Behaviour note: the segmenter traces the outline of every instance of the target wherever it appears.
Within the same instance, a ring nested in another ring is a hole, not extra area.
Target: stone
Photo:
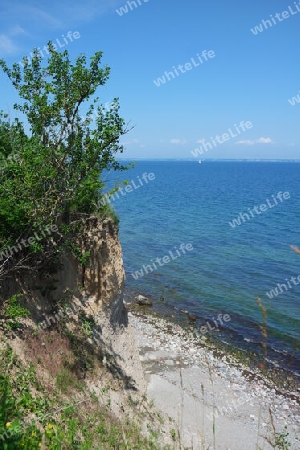
[[[173,366],[174,364],[173,360],[165,360],[165,364],[169,366]]]
[[[147,306],[151,307],[153,304],[153,302],[149,299],[146,297],[142,295],[137,295],[135,298],[136,303],[140,306]]]

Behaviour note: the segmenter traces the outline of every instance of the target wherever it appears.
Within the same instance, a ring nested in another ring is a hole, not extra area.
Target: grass
[[[273,437],[264,436],[264,439],[276,450],[287,450],[291,449],[291,445],[288,439],[289,435],[286,425],[283,431],[277,432],[275,427],[274,420],[271,408],[269,408],[269,412],[271,428]],[[264,359],[262,364],[263,368],[263,374],[266,375],[267,373],[267,343],[268,339],[267,316],[267,310],[263,305],[260,298],[258,298],[258,304],[261,311],[262,317],[262,325],[259,326],[259,328],[263,338],[263,342],[261,344],[263,349],[263,353]],[[258,434],[257,441],[258,443],[260,421],[261,417],[261,408],[260,406],[258,425]],[[256,448],[259,448],[258,444]]]
[[[162,419],[155,411],[148,413],[148,399],[141,396],[139,403],[134,397],[128,396],[128,402],[124,404],[123,418],[115,416],[111,407],[112,400],[111,393],[124,390],[120,380],[115,379],[98,361],[99,355],[80,347],[86,334],[81,331],[79,321],[78,338],[55,330],[42,331],[36,336],[23,334],[22,348],[27,362],[21,362],[14,353],[7,339],[3,338],[0,350],[0,450],[35,450],[39,449],[56,450],[92,450],[98,448],[105,450],[117,449],[150,450],[157,449]],[[12,317],[28,316],[27,312],[21,310],[15,299],[9,302],[7,310]],[[97,382],[103,390],[97,394],[87,387],[85,378],[97,376]],[[85,372],[77,369],[79,362],[83,363]],[[142,422],[147,424],[147,433],[142,432]],[[46,378],[41,378],[41,374],[48,374]]]
[[[90,337],[93,335],[93,331],[95,324],[93,318],[82,317],[81,320],[81,326],[80,330],[86,337]]]
[[[63,367],[58,374],[56,378],[56,385],[60,392],[64,394],[66,394],[71,390],[78,387],[78,381],[76,377],[72,371],[67,367]]]
[[[109,449],[157,449],[163,425],[163,417],[156,412],[153,402],[148,402],[146,395],[138,400],[129,394],[123,413],[129,409],[133,410],[133,416],[126,415],[123,420],[118,419],[112,412],[113,397],[111,393],[119,388],[106,378],[102,385],[100,394],[87,394],[85,378],[96,374],[107,375],[107,368],[102,366],[100,354],[94,354],[91,348],[86,347],[85,339],[90,337],[94,324],[92,319],[80,315],[77,333],[64,330],[62,322],[58,330],[39,331],[38,335],[29,334],[24,342],[25,354],[28,363],[22,365],[9,346],[1,350],[0,361],[0,447],[5,450],[26,449],[46,449],[53,450],[74,449],[91,450],[95,448]],[[271,416],[272,427],[265,439],[275,450],[292,450],[287,429],[276,430]],[[6,302],[3,309],[7,317],[13,321],[30,316],[28,312],[18,301],[19,296],[14,296]],[[262,374],[268,377],[267,358],[267,312],[259,299],[258,304],[262,313],[262,324],[260,328],[262,336],[263,361]],[[180,430],[174,424],[169,434],[175,445],[182,449]],[[216,448],[217,424],[213,413],[212,431],[213,435],[213,448]],[[46,372],[54,383],[46,382],[38,377],[37,372]],[[146,420],[147,435],[142,433],[141,422]],[[224,356],[224,350],[215,347],[214,354]],[[214,392],[213,377],[208,361],[209,375]],[[183,381],[181,376],[181,387],[183,393]],[[204,389],[202,385],[202,396],[204,399]],[[257,440],[257,450],[261,449]]]
[[[17,319],[24,318],[30,316],[30,314],[29,310],[23,307],[18,301],[19,298],[22,297],[22,294],[16,294],[10,298],[7,302],[3,309],[4,315],[8,318],[13,320],[8,320],[7,325],[8,329],[12,330],[16,330],[20,328],[21,326],[21,322]]]
[[[91,396],[86,401],[89,407],[83,407],[85,401],[77,402],[74,406],[62,401],[59,395],[53,398],[53,404],[50,404],[36,377],[34,368],[29,365],[22,373],[20,362],[13,359],[12,353],[8,348],[1,355],[2,361],[6,360],[14,376],[10,377],[4,373],[4,367],[1,368],[0,381],[0,447],[4,450],[17,450],[24,449],[33,450],[43,448],[50,450],[74,449],[91,450],[96,448],[107,449],[117,448],[122,449],[152,450],[157,448],[156,444],[157,432],[149,425],[150,437],[146,438],[142,436],[140,428],[133,420],[123,423],[117,419],[109,412],[99,405],[98,399]],[[74,388],[74,381],[68,371],[63,371],[59,376],[59,389],[63,386],[68,392]]]
[[[272,427],[273,439],[267,439],[267,440],[274,449],[279,450],[289,450],[291,449],[291,445],[288,439],[289,438],[289,434],[287,430],[287,427],[285,426],[283,431],[280,432],[280,433],[276,431],[275,427],[272,412],[270,408],[269,410],[270,418],[270,422]]]

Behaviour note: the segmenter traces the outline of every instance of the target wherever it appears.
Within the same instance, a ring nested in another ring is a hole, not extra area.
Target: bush
[[[0,59],[0,66],[18,91],[22,103],[14,105],[15,109],[25,114],[30,128],[30,133],[25,134],[24,125],[17,120],[10,123],[4,113],[0,114],[0,159],[3,163],[0,172],[0,249],[0,279],[14,271],[33,270],[54,258],[65,248],[65,241],[75,241],[74,237],[79,231],[81,220],[94,213],[96,204],[101,200],[105,184],[101,177],[102,171],[123,170],[127,168],[116,161],[116,155],[123,152],[123,148],[118,139],[128,131],[119,113],[119,103],[116,97],[111,104],[110,109],[105,109],[94,96],[98,87],[106,85],[111,69],[107,66],[101,67],[102,52],[96,52],[88,64],[86,56],[80,55],[72,65],[67,50],[61,53],[54,50],[51,41],[48,45],[49,55],[48,64],[43,68],[41,55],[35,49],[32,60],[23,59],[23,67],[15,63],[10,70],[4,61]],[[86,101],[90,101],[85,121],[81,120],[80,109]],[[100,213],[101,217],[113,215],[112,210],[104,205]],[[67,239],[64,233],[67,225],[69,232]]]

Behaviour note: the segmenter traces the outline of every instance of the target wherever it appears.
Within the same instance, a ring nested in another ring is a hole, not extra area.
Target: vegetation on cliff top
[[[55,257],[66,243],[63,236],[76,234],[80,220],[92,214],[102,195],[104,184],[102,173],[112,170],[123,170],[127,168],[116,160],[116,155],[122,152],[123,148],[118,139],[128,131],[124,121],[119,114],[119,103],[116,97],[107,110],[95,95],[98,87],[106,85],[111,69],[107,66],[101,66],[102,53],[97,51],[87,64],[87,57],[80,54],[73,65],[67,51],[58,53],[50,41],[48,63],[43,66],[41,56],[36,49],[32,60],[23,59],[23,67],[15,63],[10,70],[2,59],[0,65],[18,92],[21,102],[14,105],[14,109],[21,112],[24,117],[24,124],[18,119],[10,120],[7,114],[0,112],[0,279],[16,271],[36,269]],[[104,205],[100,213],[103,217],[110,213],[108,205]],[[87,112],[83,121],[81,113],[87,102]],[[68,238],[68,248],[73,248]]]

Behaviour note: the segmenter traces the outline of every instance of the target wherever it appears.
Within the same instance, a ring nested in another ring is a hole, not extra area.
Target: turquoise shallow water
[[[292,287],[271,299],[265,294],[279,283],[287,283],[292,277],[300,275],[300,256],[290,249],[291,244],[300,246],[299,220],[300,202],[300,164],[288,162],[213,162],[205,161],[201,164],[195,161],[143,161],[137,163],[135,168],[121,175],[120,179],[133,180],[136,187],[131,183],[132,190],[112,202],[120,220],[120,236],[123,252],[127,289],[150,294],[157,303],[160,296],[164,296],[165,304],[188,310],[195,315],[206,319],[216,317],[219,313],[230,314],[231,319],[226,326],[236,341],[241,343],[249,340],[253,344],[261,342],[261,335],[257,326],[261,321],[261,313],[256,301],[259,296],[267,310],[268,333],[270,346],[280,354],[293,353],[297,341],[300,337],[300,285],[289,284]],[[146,265],[150,265],[157,259],[176,252],[182,243],[193,245],[193,250],[161,266],[156,263],[156,270],[136,279],[132,275]],[[234,228],[228,224],[241,213],[248,213],[249,219],[244,215],[244,222]],[[300,352],[296,350],[292,368],[300,372]],[[155,179],[146,184],[141,177],[145,173],[154,173]],[[290,198],[274,201],[278,192],[289,192]],[[252,209],[266,203],[266,209],[259,214]]]

